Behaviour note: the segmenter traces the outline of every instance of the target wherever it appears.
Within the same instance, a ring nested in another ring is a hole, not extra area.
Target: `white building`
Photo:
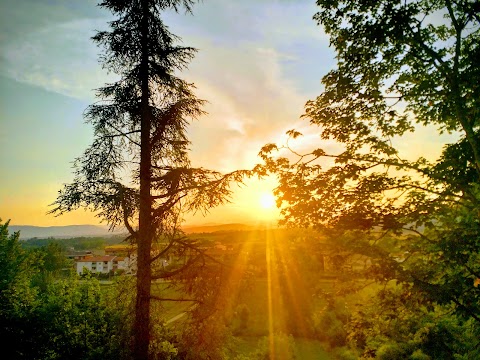
[[[118,256],[106,255],[101,256],[92,256],[77,260],[75,265],[77,274],[82,274],[85,269],[93,273],[100,273],[107,274],[111,271],[122,270],[126,270],[128,264],[125,262],[126,258]]]

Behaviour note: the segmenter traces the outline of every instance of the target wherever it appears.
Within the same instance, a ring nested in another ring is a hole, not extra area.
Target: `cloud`
[[[254,164],[258,152],[265,143],[273,141],[293,123],[297,121],[303,110],[303,105],[306,100],[293,82],[284,77],[281,64],[286,55],[278,53],[275,49],[257,47],[246,45],[232,49],[205,43],[205,55],[199,54],[188,75],[198,86],[197,95],[209,102],[205,109],[209,114],[192,125],[189,132],[193,143],[193,150],[192,154],[194,161],[223,170],[231,170],[239,166],[248,167]]]
[[[316,10],[314,3],[304,1],[263,1],[229,2],[214,0],[198,5],[194,9],[194,17],[168,13],[166,22],[172,24],[171,30],[182,37],[185,44],[200,49],[190,68],[182,76],[198,85],[197,96],[210,102],[205,109],[210,114],[191,126],[189,133],[193,142],[192,156],[195,163],[225,171],[240,167],[249,168],[259,161],[257,155],[263,144],[281,141],[286,130],[306,124],[305,120],[299,120],[306,101],[320,93],[320,79],[333,65],[333,52],[328,50],[328,39],[311,18]]]
[[[106,74],[99,64],[97,59],[99,51],[89,38],[95,33],[93,29],[105,27],[106,19],[81,19],[62,23],[53,24],[26,34],[15,41],[7,43],[2,54],[2,66],[0,70],[3,75],[21,82],[41,87],[47,90],[79,99],[94,99],[93,89],[114,78]]]

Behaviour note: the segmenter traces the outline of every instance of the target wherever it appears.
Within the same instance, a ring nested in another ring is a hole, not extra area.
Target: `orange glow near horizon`
[[[194,213],[188,213],[184,215],[184,226],[197,225],[238,223],[255,224],[265,222],[271,223],[279,219],[279,211],[275,205],[275,199],[270,190],[276,186],[274,179],[248,179],[242,187],[234,187],[230,202],[215,208],[211,208],[205,215],[200,212]],[[56,217],[46,213],[53,208],[47,205],[55,200],[57,188],[52,186],[49,190],[49,194],[39,198],[23,196],[13,196],[4,198],[0,205],[0,217],[3,222],[10,220],[12,225],[26,225],[46,227],[51,226],[86,225],[107,225],[98,218],[94,213],[87,209],[82,208]]]

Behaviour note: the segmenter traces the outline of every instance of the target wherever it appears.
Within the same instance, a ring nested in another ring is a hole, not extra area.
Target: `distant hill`
[[[96,236],[109,236],[121,234],[125,234],[127,232],[122,229],[111,232],[109,231],[107,226],[87,225],[52,226],[48,227],[33,226],[26,225],[9,225],[9,232],[15,232],[20,231],[20,239],[43,238],[51,237],[56,238],[91,237]],[[188,225],[182,228],[183,231],[188,234],[195,233],[208,233],[224,231],[242,231],[253,230],[264,227],[264,225],[250,225],[238,223],[232,223],[228,224],[217,224],[195,225]]]
[[[195,233],[209,233],[223,231],[238,231],[253,230],[258,228],[258,226],[255,226],[238,223],[233,223],[229,224],[222,224],[208,225],[186,226],[181,228],[186,234]]]
[[[52,226],[46,227],[23,225],[9,225],[8,229],[10,233],[20,231],[20,239],[43,238],[53,237],[54,238],[92,237],[95,236],[109,236],[126,233],[123,229],[117,230],[110,232],[107,226],[87,225]]]

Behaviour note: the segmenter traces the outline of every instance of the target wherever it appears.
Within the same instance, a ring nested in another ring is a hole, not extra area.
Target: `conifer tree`
[[[133,330],[135,359],[147,359],[149,352],[151,280],[173,276],[202,258],[204,254],[180,237],[178,227],[184,211],[201,210],[223,203],[228,195],[230,181],[240,181],[245,172],[236,172],[225,175],[200,168],[191,168],[188,156],[189,142],[185,131],[189,121],[202,115],[202,101],[195,97],[192,85],[178,77],[177,73],[185,68],[194,55],[196,49],[175,45],[179,38],[171,33],[160,17],[163,10],[184,8],[190,13],[194,0],[105,0],[99,5],[109,10],[117,17],[110,24],[110,31],[100,31],[92,39],[105,49],[101,61],[106,69],[119,75],[120,79],[99,89],[96,94],[100,101],[88,107],[85,114],[86,119],[94,128],[94,141],[75,162],[75,178],[61,190],[51,212],[57,215],[81,207],[87,207],[93,210],[112,227],[123,225],[130,232],[129,240],[137,246],[137,277],[135,315]],[[175,246],[187,246],[193,254],[182,266],[167,272],[154,262]]]

